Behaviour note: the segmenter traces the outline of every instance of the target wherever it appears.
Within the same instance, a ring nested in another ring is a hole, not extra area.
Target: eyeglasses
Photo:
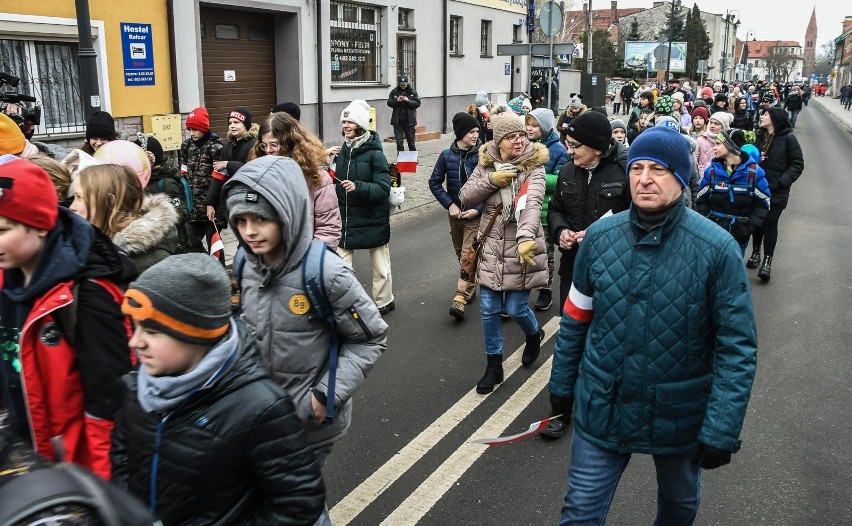
[[[281,146],[280,144],[276,143],[268,143],[270,144],[263,143],[259,143],[259,147],[263,152],[276,151],[280,150]]]
[[[525,134],[515,133],[517,134],[512,134],[504,136],[503,139],[504,139],[510,142],[522,142],[522,141],[527,139],[527,135]]]
[[[580,148],[585,145],[579,143],[571,142],[566,140],[565,143],[566,148],[570,150],[576,150]]]

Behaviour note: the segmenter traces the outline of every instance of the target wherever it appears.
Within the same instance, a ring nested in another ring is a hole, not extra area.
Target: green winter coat
[[[549,389],[552,395],[575,398],[575,431],[600,448],[624,453],[673,454],[688,452],[698,441],[723,451],[736,452],[756,369],[757,335],[748,280],[737,243],[730,234],[697,213],[685,207],[683,198],[664,223],[649,231],[639,224],[633,208],[590,225],[576,259],[572,284],[557,337]]]
[[[336,190],[339,202],[342,226],[342,232],[339,247],[351,250],[380,247],[390,242],[390,210],[389,199],[391,184],[387,160],[378,134],[371,131],[367,141],[355,147],[345,144],[336,160],[335,171],[336,183],[346,180],[356,181],[356,189],[352,192],[346,192],[340,184],[336,184]]]

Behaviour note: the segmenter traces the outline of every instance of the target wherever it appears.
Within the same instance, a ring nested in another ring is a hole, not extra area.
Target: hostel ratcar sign
[[[129,23],[121,22],[121,39],[123,51],[124,71],[125,86],[134,86],[155,85],[154,62],[152,40],[151,24]]]

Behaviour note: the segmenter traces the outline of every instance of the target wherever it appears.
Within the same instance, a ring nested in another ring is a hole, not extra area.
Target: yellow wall
[[[123,117],[172,112],[167,8],[165,0],[89,0],[90,19],[104,22],[111,103],[111,112],[114,117]],[[155,86],[125,86],[120,22],[151,24],[152,37],[154,46]],[[5,13],[66,18],[76,18],[75,0],[0,0],[0,18]],[[108,83],[101,79],[102,84]]]

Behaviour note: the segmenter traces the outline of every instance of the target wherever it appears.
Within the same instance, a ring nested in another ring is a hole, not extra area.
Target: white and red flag
[[[514,200],[514,217],[517,223],[520,223],[520,219],[521,213],[525,208],[527,203],[527,195],[529,183],[529,180],[526,180],[521,186]]]
[[[218,228],[216,230],[211,237],[209,251],[210,255],[218,259],[223,251],[225,247]],[[214,226],[215,229],[215,223]]]
[[[418,160],[418,151],[399,151],[397,159],[397,168],[399,173],[416,173]]]
[[[558,415],[530,424],[530,425],[527,431],[503,437],[477,439],[472,441],[472,443],[484,444],[491,446],[497,446],[504,445],[521,441],[531,437],[543,430],[552,419],[559,418],[563,415]]]
[[[484,120],[487,120],[490,116],[490,114],[487,105],[483,105],[478,107],[478,110],[481,116]]]

